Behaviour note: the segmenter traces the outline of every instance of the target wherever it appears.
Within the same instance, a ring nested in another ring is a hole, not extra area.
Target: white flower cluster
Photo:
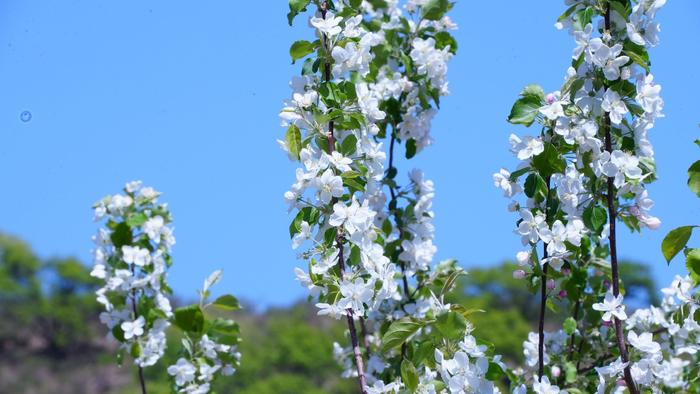
[[[477,345],[476,340],[473,336],[467,335],[462,342],[459,343],[459,350],[455,352],[451,358],[447,359],[439,349],[435,351],[436,368],[440,376],[447,387],[449,393],[456,394],[479,393],[496,393],[500,392],[491,381],[486,378],[486,374],[489,369],[489,360],[486,356],[486,346],[482,345]],[[500,356],[495,356],[492,361],[498,364],[503,370],[507,370],[505,366],[500,360]]]
[[[191,394],[206,394],[211,390],[211,386],[217,375],[230,376],[234,374],[240,362],[241,355],[236,348],[237,338],[232,340],[231,336],[226,336],[230,344],[223,343],[219,337],[226,331],[230,331],[232,327],[237,334],[237,327],[233,321],[222,321],[217,319],[212,322],[212,326],[223,324],[213,331],[213,337],[206,333],[199,335],[192,333],[185,332],[182,341],[184,348],[182,353],[184,357],[178,358],[177,362],[167,368],[168,374],[172,376],[177,392]],[[199,293],[200,297],[199,310],[204,309],[212,304],[206,304],[210,287],[217,283],[222,277],[222,270],[216,270],[206,278],[202,289]],[[223,326],[229,330],[222,330]]]
[[[134,355],[136,364],[142,367],[154,365],[163,354],[166,346],[165,331],[170,324],[168,319],[173,315],[168,296],[169,289],[164,279],[170,258],[170,249],[175,242],[169,223],[171,219],[166,205],[156,203],[160,193],[149,187],[143,187],[140,181],[127,183],[123,193],[106,197],[94,205],[95,220],[107,219],[106,228],[100,228],[93,238],[95,244],[92,276],[104,280],[105,285],[96,292],[98,301],[106,310],[100,314],[100,320],[111,329],[111,335],[121,342],[122,348]]]
[[[668,287],[661,290],[663,297],[661,305],[637,309],[628,317],[625,312],[621,297],[614,297],[609,291],[602,303],[593,304],[593,309],[603,313],[603,320],[609,322],[614,316],[625,322],[626,339],[629,344],[629,362],[625,363],[618,357],[611,356],[609,347],[614,339],[612,329],[606,325],[592,331],[588,341],[584,364],[591,362],[590,368],[579,369],[579,374],[586,370],[598,377],[590,387],[577,386],[580,391],[601,393],[620,392],[625,388],[618,383],[623,379],[623,371],[629,364],[632,377],[638,386],[656,393],[671,392],[692,392],[691,386],[697,366],[700,362],[700,325],[697,318],[700,308],[700,292],[689,277],[677,276]],[[562,330],[545,333],[545,344],[544,363],[549,366],[553,378],[557,379],[571,360],[567,350],[570,336]],[[526,366],[531,369],[538,366],[538,334],[532,332],[523,344]],[[541,383],[535,375],[532,381],[532,388],[535,393],[559,392],[559,388],[550,384],[548,377],[543,375]],[[513,393],[527,393],[527,387],[523,385],[514,388]]]
[[[574,147],[566,156],[568,160],[564,170],[551,174],[551,189],[556,190],[560,208],[566,216],[549,226],[544,220],[545,200],[529,197],[525,208],[517,202],[510,203],[511,210],[519,210],[523,220],[518,229],[525,245],[534,245],[540,240],[548,245],[549,259],[541,260],[559,271],[568,254],[563,241],[579,246],[581,237],[594,230],[583,225],[582,216],[592,200],[592,182],[609,177],[614,179],[618,197],[629,196],[632,202],[621,206],[620,217],[631,227],[659,228],[660,220],[648,213],[654,202],[649,198],[644,184],[653,174],[653,150],[647,136],[647,131],[653,127],[655,119],[662,116],[663,101],[659,95],[660,86],[653,83],[653,76],[645,71],[646,66],[631,61],[629,56],[623,54],[623,41],[628,40],[643,46],[640,50],[646,56],[646,48],[657,44],[658,25],[653,20],[656,12],[666,1],[637,1],[627,24],[623,23],[626,16],[612,10],[612,30],[604,33],[602,25],[596,29],[591,23],[581,25],[582,11],[591,8],[588,1],[571,1],[569,15],[557,24],[559,28],[568,27],[577,42],[573,55],[576,66],[569,68],[562,90],[547,95],[539,111],[543,124],[553,128],[554,133],[535,137],[510,137],[511,151],[523,162],[519,168],[536,168],[535,156],[551,154],[545,151],[545,143],[558,148],[560,142]],[[505,196],[511,198],[524,190],[509,172],[504,169],[494,175],[494,184],[503,190]],[[611,127],[613,135],[620,135],[621,146],[605,149],[604,127]],[[604,126],[600,117],[605,114],[609,115],[610,125]],[[609,88],[600,87],[601,73]],[[597,236],[606,239],[607,226]],[[642,54],[626,47],[624,53]],[[522,95],[538,95],[533,91],[525,90]],[[601,37],[593,37],[593,31],[601,31]],[[648,32],[649,39],[639,38]]]
[[[332,54],[332,64],[325,66],[323,59],[307,59],[302,76],[292,81],[293,97],[281,112],[282,125],[288,129],[287,138],[279,143],[292,159],[298,159],[304,167],[297,169],[296,181],[285,195],[291,209],[299,210],[291,227],[293,249],[310,242],[313,247],[301,256],[309,261],[309,270],[296,269],[297,278],[318,300],[319,314],[341,317],[351,315],[362,325],[362,342],[367,358],[363,375],[368,393],[395,393],[406,389],[424,393],[435,393],[440,374],[421,363],[415,365],[418,387],[407,387],[394,365],[403,359],[396,350],[383,351],[382,337],[386,324],[402,321],[429,321],[459,308],[443,303],[443,294],[436,295],[430,287],[435,284],[453,283],[462,272],[453,260],[432,268],[435,252],[432,204],[435,186],[417,169],[409,174],[410,185],[401,188],[396,181],[397,170],[393,162],[395,145],[404,144],[408,159],[432,143],[431,125],[440,97],[448,94],[447,64],[456,49],[456,44],[448,31],[457,27],[444,13],[450,8],[446,5],[428,5],[444,7],[439,17],[424,18],[422,7],[428,3],[422,0],[408,1],[402,9],[398,0],[390,0],[382,3],[362,2],[359,10],[342,1],[334,2],[336,15],[322,8],[310,21],[320,37],[321,51]],[[334,356],[344,368],[343,377],[358,377],[359,345],[343,346],[335,343]],[[455,361],[445,360],[444,379],[457,382],[463,374]],[[479,366],[487,368],[470,379],[484,379],[483,385],[492,387],[484,377],[491,357],[483,353]],[[425,327],[416,332],[414,340],[427,340],[431,328]],[[361,123],[347,122],[347,118],[360,114]],[[380,138],[390,138],[390,143],[382,144]],[[338,86],[339,94],[328,92]],[[386,188],[392,199],[387,201]],[[389,168],[384,167],[389,155]]]
[[[167,371],[174,379],[178,392],[190,394],[205,394],[209,392],[216,373],[219,373],[224,376],[231,376],[235,371],[233,364],[223,364],[221,360],[223,355],[234,357],[236,361],[240,361],[240,354],[234,346],[218,343],[209,338],[205,333],[198,342],[190,345],[192,351],[189,358],[180,357],[175,364],[168,367]]]
[[[410,173],[411,182],[413,186],[413,192],[415,196],[415,203],[413,206],[413,220],[409,221],[402,230],[411,235],[411,240],[402,240],[401,245],[402,250],[398,257],[404,264],[404,270],[407,276],[412,276],[418,271],[428,271],[432,263],[434,254],[437,252],[437,247],[433,244],[434,232],[434,228],[432,221],[434,215],[431,209],[434,196],[433,181],[425,179],[422,171],[415,169]]]
[[[556,355],[561,353],[565,348],[568,337],[564,331],[560,330],[553,332],[544,331],[544,351],[543,356],[545,365],[550,365],[550,354]],[[523,353],[525,357],[525,363],[528,368],[536,368],[538,364],[538,352],[539,338],[538,333],[530,332],[528,335],[528,339],[523,344]]]
[[[537,279],[549,266],[558,272],[542,283],[543,299],[559,284],[574,283],[587,293],[575,297],[595,297],[604,287],[591,288],[593,279],[587,273],[606,256],[603,245],[611,236],[611,220],[620,220],[631,229],[638,231],[643,227],[657,229],[661,221],[649,213],[653,204],[644,185],[655,179],[654,152],[647,135],[657,118],[662,117],[663,101],[659,95],[660,89],[649,72],[648,49],[658,44],[658,24],[652,20],[665,0],[633,0],[627,8],[619,3],[582,0],[566,0],[568,10],[559,18],[557,29],[567,28],[577,44],[561,90],[547,94],[536,85],[526,86],[512,110],[508,121],[529,126],[536,121],[544,127],[538,136],[510,136],[511,151],[521,162],[516,171],[501,170],[493,176],[494,184],[510,199],[509,210],[520,213],[516,231],[527,249],[517,254],[518,264],[524,268],[513,272],[515,278]],[[618,324],[627,317],[621,294],[617,296],[619,283],[613,283],[602,301],[584,304],[582,298],[568,298],[572,306],[592,305],[592,309],[602,313],[603,327],[589,329],[599,334],[596,350],[607,351],[608,324]],[[538,364],[538,337],[532,334],[525,346],[527,365],[532,367]],[[532,387],[535,391],[560,392],[542,376],[534,380],[540,388]],[[549,348],[544,361],[553,375],[556,369],[549,362],[555,353]],[[536,246],[541,242],[544,247],[543,256],[538,256]],[[526,197],[524,202],[512,200],[522,192]],[[567,291],[561,290],[559,298],[567,298]],[[562,332],[558,337],[564,341],[567,336]],[[587,341],[593,342],[591,335],[585,334]],[[578,279],[571,276],[574,271],[578,272]],[[617,278],[616,265],[612,276]],[[626,385],[632,380],[626,375]]]
[[[663,299],[660,306],[636,310],[626,321],[627,339],[631,345],[630,360],[630,370],[635,381],[640,386],[649,388],[654,392],[688,392],[690,382],[697,373],[697,367],[700,363],[700,327],[698,318],[700,309],[700,294],[693,284],[690,278],[677,276],[668,288],[662,289]],[[596,369],[599,375],[598,391],[602,392],[612,385],[621,375],[622,368],[614,363],[606,367]]]
[[[298,247],[307,240],[314,242],[315,247],[304,255],[308,258],[312,256],[309,273],[296,269],[297,279],[315,295],[321,295],[326,302],[319,302],[320,313],[339,318],[349,309],[356,311],[355,317],[363,315],[366,307],[371,308],[392,295],[395,290],[394,279],[395,267],[384,255],[377,238],[377,212],[385,202],[381,181],[383,177],[385,154],[380,143],[375,142],[373,138],[379,131],[375,123],[386,116],[378,107],[381,96],[366,83],[352,84],[357,100],[348,99],[340,110],[358,114],[362,120],[354,129],[341,130],[337,122],[335,130],[330,129],[328,121],[318,121],[314,115],[330,111],[328,103],[319,92],[321,81],[317,76],[306,75],[292,81],[293,98],[281,112],[283,126],[294,126],[307,131],[307,136],[321,139],[320,145],[308,144],[300,150],[299,158],[304,167],[297,169],[296,181],[285,195],[291,209],[312,208],[323,216],[322,221],[311,222],[303,218],[293,238],[293,247]],[[383,42],[382,34],[369,32],[361,26],[362,16],[358,15],[346,18],[336,17],[329,10],[324,17],[319,14],[310,19],[334,60],[333,75],[336,81],[348,80],[350,72],[367,73],[373,56],[369,49]],[[340,271],[336,270],[341,253],[345,261],[358,252],[359,264],[344,264]],[[328,231],[338,231],[340,242],[321,242]],[[337,296],[330,294],[329,289],[335,288]],[[289,151],[287,144],[280,141],[283,148]],[[356,188],[350,191],[345,188],[351,186]],[[380,291],[374,290],[378,283]],[[339,147],[332,145],[337,140]],[[357,182],[360,177],[364,184]]]

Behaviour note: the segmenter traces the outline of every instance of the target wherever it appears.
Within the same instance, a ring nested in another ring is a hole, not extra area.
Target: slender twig
[[[609,239],[612,279],[613,295],[617,297],[621,293],[619,289],[620,285],[619,270],[617,256],[616,233],[616,219],[614,178],[608,176],[607,181],[607,204],[609,220]],[[627,363],[629,360],[621,321],[615,316],[614,323],[616,337],[621,359],[623,363]],[[605,113],[604,119],[605,147],[607,152],[612,153],[612,146],[611,125],[609,113]],[[640,394],[631,374],[629,363],[624,369],[624,379],[631,394]],[[606,32],[610,32],[611,26],[611,14],[610,1],[608,0],[604,19]],[[604,87],[608,88],[608,83],[606,79]]]
[[[360,321],[361,333],[365,350],[365,356],[369,359],[371,354],[370,349],[370,344],[366,326],[365,318],[361,317],[360,316],[359,321]]]
[[[399,240],[401,240],[403,236],[402,223],[397,214],[396,207],[398,201],[394,184],[390,184],[389,188],[391,196],[391,200],[389,204],[390,208],[394,215],[394,217],[399,233]],[[407,276],[405,269],[405,264],[403,261],[399,261],[399,265],[402,271],[403,293],[410,302],[413,298],[409,288]],[[390,140],[389,157],[389,167],[388,172],[393,170],[394,149],[396,137],[395,130],[396,126],[392,123],[392,132]]]
[[[570,338],[568,354],[568,359],[570,362],[573,355],[574,349],[575,336],[575,332],[571,334]],[[580,299],[578,299],[575,304],[573,317],[574,321],[578,322],[578,317],[580,306]]]
[[[139,365],[138,368],[138,372],[140,385],[142,394],[147,394],[145,379],[143,369],[143,367]],[[132,288],[132,307],[134,316],[134,320],[138,319],[137,302],[136,290]],[[131,266],[132,275],[136,274],[135,273],[135,268],[133,264]]]
[[[351,307],[346,310],[347,323],[350,334],[351,344],[355,361],[361,393],[367,394],[366,385],[367,387],[364,371],[363,359],[358,341],[354,318],[354,313]],[[342,280],[345,270],[345,261],[343,253],[343,248],[344,240],[342,231],[339,227],[336,231],[336,244],[339,250],[338,257],[338,264],[341,280]],[[329,153],[333,152],[335,147],[334,128],[334,123],[331,119],[328,124],[328,132],[327,136]],[[327,61],[324,65],[324,77],[325,81],[331,81],[331,65]],[[323,1],[320,5],[320,13],[325,20],[328,7],[327,1]],[[323,45],[328,49],[328,38],[324,33],[322,36]]]
[[[607,360],[613,357],[613,355],[608,353],[606,353],[606,354],[600,357],[596,360],[590,365],[582,368],[578,367],[577,368],[577,373],[580,374],[585,373],[597,367],[603,363]]]

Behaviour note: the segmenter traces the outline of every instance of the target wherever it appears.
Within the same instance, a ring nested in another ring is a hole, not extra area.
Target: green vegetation
[[[13,237],[0,234],[0,322],[0,387],[12,393],[132,393],[137,386],[135,373],[128,359],[121,368],[114,365],[114,343],[106,339],[106,329],[98,320],[100,309],[94,298],[96,283],[89,275],[89,270],[76,259],[39,259],[27,244]],[[216,385],[216,393],[268,394],[305,393],[353,393],[356,389],[354,380],[342,379],[332,354],[333,341],[345,342],[343,323],[318,318],[312,305],[302,302],[285,309],[270,309],[262,313],[254,313],[250,307],[232,314],[240,325],[243,341],[239,348],[243,355],[241,367],[232,378],[222,378]],[[522,341],[526,338],[538,306],[538,297],[528,292],[512,275],[515,265],[508,263],[496,267],[473,269],[462,279],[450,302],[463,304],[467,309],[481,309],[489,312],[470,315],[478,336],[493,343],[509,363],[522,360]],[[654,301],[655,287],[647,268],[638,264],[624,264],[628,295],[642,303]],[[169,389],[165,367],[176,360],[175,350],[171,350],[157,366],[145,370],[150,393],[167,393]],[[563,323],[563,315],[551,314],[547,324],[553,326]],[[173,335],[171,341],[180,340]]]

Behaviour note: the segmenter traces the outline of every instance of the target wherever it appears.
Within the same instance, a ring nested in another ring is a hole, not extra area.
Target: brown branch
[[[545,263],[542,268],[541,285],[541,300],[538,329],[538,372],[539,380],[541,381],[544,371],[544,323],[546,310],[547,292],[546,284],[547,280],[548,263]],[[548,223],[548,204],[550,196],[550,184],[551,176],[546,177],[547,195],[545,201],[545,223]],[[543,260],[546,260],[548,256],[547,248],[548,244],[544,242],[543,247]]]
[[[361,335],[363,340],[363,344],[365,349],[365,356],[369,359],[371,354],[370,347],[370,343],[368,337],[365,319],[361,316],[359,319],[361,330]]]
[[[620,286],[619,270],[617,256],[616,233],[616,221],[615,194],[614,178],[608,176],[607,181],[607,205],[609,220],[609,238],[612,279],[613,295],[618,296],[620,292],[619,288]],[[615,316],[614,324],[617,343],[622,361],[623,363],[627,363],[629,359],[622,327],[622,322]],[[604,120],[605,145],[606,151],[612,154],[612,146],[611,125],[609,113],[605,113]],[[624,379],[631,394],[640,394],[631,374],[629,363],[624,369]],[[608,0],[604,18],[606,32],[610,32],[611,28],[611,15],[610,0]],[[605,81],[605,87],[608,88],[607,78]]]

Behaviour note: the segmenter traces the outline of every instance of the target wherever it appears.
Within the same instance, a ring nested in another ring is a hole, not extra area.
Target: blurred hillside
[[[0,235],[0,385],[2,392],[21,393],[136,393],[136,376],[129,360],[125,360],[123,368],[116,365],[114,342],[107,339],[107,329],[97,320],[100,310],[93,293],[99,283],[89,276],[88,267],[73,258],[40,260],[26,243],[7,235]],[[243,355],[241,367],[232,378],[221,378],[215,390],[219,393],[265,394],[320,393],[355,393],[355,383],[340,378],[340,370],[332,358],[333,341],[344,343],[344,328],[341,323],[317,317],[312,304],[300,302],[290,307],[270,309],[257,314],[253,304],[231,316],[240,323],[243,341],[239,349]],[[509,363],[518,363],[522,358],[522,342],[533,328],[538,308],[538,297],[529,293],[525,285],[512,277],[513,265],[507,263],[487,269],[472,269],[448,301],[488,312],[474,314],[472,318],[477,336],[493,343]],[[655,285],[646,266],[628,263],[624,266],[628,295],[641,305],[655,301]],[[165,366],[174,363],[176,346],[172,346],[158,366],[145,369],[149,393],[169,393]],[[561,323],[560,314],[550,313],[547,324],[551,329]],[[170,341],[179,341],[177,332],[171,332]]]

